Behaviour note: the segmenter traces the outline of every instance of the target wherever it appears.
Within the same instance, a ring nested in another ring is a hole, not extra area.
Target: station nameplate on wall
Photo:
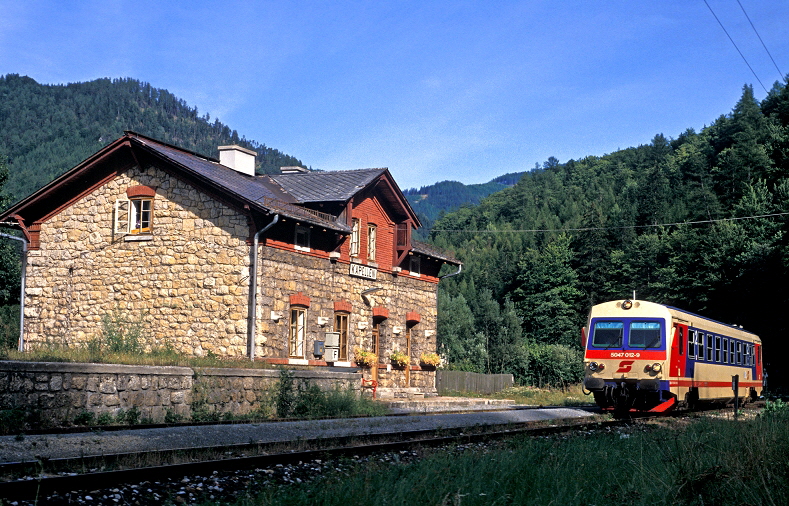
[[[349,274],[353,276],[373,280],[377,280],[377,269],[369,266],[355,263],[350,263],[350,269]]]

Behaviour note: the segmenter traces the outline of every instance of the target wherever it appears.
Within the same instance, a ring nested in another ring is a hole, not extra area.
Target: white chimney
[[[218,148],[220,155],[220,163],[241,173],[254,176],[255,174],[255,158],[257,153],[253,151],[237,145],[230,145],[226,146],[219,146]]]

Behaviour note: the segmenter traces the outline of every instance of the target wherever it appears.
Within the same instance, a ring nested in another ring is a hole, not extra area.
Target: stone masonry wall
[[[271,369],[194,369],[182,367],[163,367],[92,364],[19,362],[0,361],[0,409],[20,408],[40,418],[43,425],[56,425],[73,421],[76,416],[89,411],[97,416],[107,412],[114,416],[121,410],[127,411],[135,407],[140,410],[141,418],[163,423],[168,412],[188,420],[192,414],[193,403],[210,412],[245,414],[259,409],[269,398],[279,378],[279,371]],[[357,373],[341,373],[326,371],[293,370],[294,381],[309,382],[325,389],[337,386],[359,389],[361,375]]]
[[[249,234],[246,218],[237,211],[206,196],[182,181],[154,167],[144,170],[132,169],[102,186],[41,225],[41,250],[30,251],[25,316],[27,345],[47,343],[62,345],[84,344],[100,334],[102,316],[109,315],[143,323],[148,345],[168,345],[184,353],[199,355],[211,352],[224,356],[238,356],[246,353],[246,331],[249,249],[244,240]],[[126,196],[126,188],[142,184],[155,188],[153,230],[149,240],[134,240],[113,234],[115,201]]]
[[[437,284],[379,271],[377,281],[349,276],[349,264],[278,249],[264,247],[261,252],[260,265],[258,320],[258,336],[256,344],[256,357],[288,358],[289,346],[290,295],[301,292],[310,298],[310,305],[306,312],[307,323],[304,359],[313,359],[313,341],[323,341],[326,331],[333,331],[335,301],[348,301],[352,308],[349,318],[349,360],[354,361],[354,349],[372,350],[373,308],[377,306],[389,309],[389,317],[381,323],[379,345],[380,350],[379,363],[388,364],[392,350],[406,352],[406,313],[414,311],[420,314],[422,320],[411,328],[411,364],[417,365],[422,352],[436,352]],[[410,385],[404,384],[405,372],[393,370],[379,376],[382,386],[423,388],[432,391],[434,387],[434,371],[423,371],[412,370]],[[362,290],[379,287],[383,289],[367,296],[368,304],[361,297]],[[271,311],[284,316],[277,321],[272,320]],[[318,321],[319,316],[329,322],[322,326]]]

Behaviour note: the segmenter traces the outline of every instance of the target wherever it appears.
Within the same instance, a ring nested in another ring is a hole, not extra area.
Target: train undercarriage
[[[677,404],[676,396],[668,391],[660,390],[658,382],[644,381],[638,383],[621,381],[616,383],[606,383],[597,388],[590,388],[597,405],[605,410],[611,410],[619,412],[637,411],[644,412],[663,412],[674,408]]]
[[[617,412],[637,411],[642,412],[663,412],[678,408],[685,408],[694,409],[702,405],[729,404],[734,401],[734,397],[725,397],[710,399],[700,399],[698,388],[690,388],[683,399],[677,399],[676,395],[669,391],[656,389],[650,382],[622,382],[608,382],[597,388],[588,388],[593,395],[596,403],[601,409]],[[750,388],[747,396],[739,397],[742,405],[757,400],[759,394],[755,389]]]

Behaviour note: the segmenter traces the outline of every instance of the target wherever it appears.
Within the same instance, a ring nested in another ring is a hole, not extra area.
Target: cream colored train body
[[[715,321],[680,309],[645,301],[620,300],[594,305],[582,333],[585,373],[584,388],[593,394],[597,404],[605,409],[664,411],[682,402],[693,405],[700,401],[727,401],[734,399],[733,378],[738,380],[736,396],[744,399],[759,397],[763,386],[762,346],[759,337],[738,327]]]

